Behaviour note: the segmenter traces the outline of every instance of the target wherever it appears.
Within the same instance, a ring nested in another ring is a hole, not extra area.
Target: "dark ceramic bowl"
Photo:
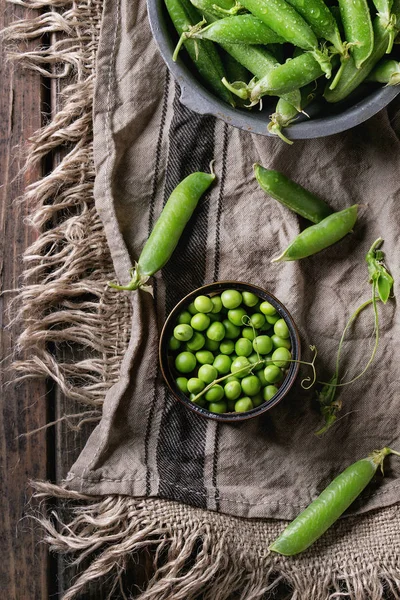
[[[166,383],[175,398],[181,402],[189,409],[204,417],[223,422],[238,422],[258,416],[270,410],[279,403],[292,387],[298,373],[299,367],[298,362],[291,362],[286,375],[276,395],[269,401],[247,412],[241,413],[231,413],[215,414],[193,403],[180,391],[175,382],[175,378],[178,374],[174,371],[174,367],[169,359],[168,341],[172,335],[178,315],[199,295],[213,295],[218,294],[227,289],[233,289],[252,292],[260,298],[269,302],[274,306],[278,313],[286,322],[290,332],[291,350],[293,359],[300,360],[301,354],[299,334],[293,319],[288,311],[280,301],[267,291],[257,286],[247,283],[232,281],[223,281],[206,285],[193,291],[181,300],[174,308],[168,317],[161,332],[159,347],[159,357],[162,373]]]
[[[181,102],[195,112],[202,114],[210,114],[240,129],[263,135],[270,135],[267,130],[269,115],[275,111],[276,99],[264,97],[262,111],[249,111],[231,107],[210,93],[195,76],[185,60],[183,51],[176,63],[172,61],[172,55],[177,42],[177,38],[165,7],[164,0],[147,0],[148,15],[153,35],[162,56],[170,71],[181,88]],[[311,105],[307,109],[310,119],[303,115],[284,132],[292,140],[324,137],[345,131],[365,121],[387,106],[400,92],[400,86],[385,87],[367,84],[364,89],[360,89],[346,101],[336,105],[325,103]]]

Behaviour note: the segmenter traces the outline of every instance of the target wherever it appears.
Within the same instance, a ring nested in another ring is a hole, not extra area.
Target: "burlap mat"
[[[77,510],[78,515],[58,531],[47,521],[48,540],[57,550],[92,554],[93,562],[65,597],[76,595],[89,580],[114,573],[118,582],[130,554],[148,546],[158,547],[155,576],[143,598],[234,598],[261,598],[284,580],[292,586],[294,598],[326,598],[341,595],[356,598],[383,598],[383,585],[399,598],[398,512],[395,506],[343,521],[308,553],[291,560],[269,556],[265,547],[283,525],[277,520],[252,521],[209,513],[201,507],[250,517],[292,517],[336,471],[375,446],[395,442],[398,436],[395,405],[395,364],[388,353],[396,327],[392,309],[386,312],[380,349],[385,363],[367,383],[345,396],[350,408],[359,411],[346,419],[323,446],[312,434],[318,419],[306,397],[297,402],[295,393],[273,417],[236,429],[195,422],[159,391],[154,345],[157,328],[155,309],[148,297],[132,297],[134,319],[131,339],[119,382],[108,395],[102,421],[73,469],[67,486],[76,492],[41,484],[40,492],[89,501],[88,493],[114,495]],[[207,166],[211,154],[220,157],[220,185],[201,206],[192,235],[194,244],[185,239],[183,249],[157,281],[157,314],[163,316],[183,292],[206,281],[227,276],[251,280],[276,292],[303,325],[303,339],[320,345],[328,357],[335,346],[349,306],[356,305],[365,279],[362,262],[367,242],[382,234],[394,255],[398,240],[395,205],[398,140],[385,112],[357,131],[324,142],[298,143],[290,150],[274,140],[249,137],[207,117],[198,117],[181,107],[149,36],[143,4],[106,2],[98,76],[96,122],[98,178],[97,195],[119,279],[125,279],[130,260],[127,248],[136,257],[155,214],[159,212],[163,199],[186,172]],[[92,198],[93,168],[91,153],[90,109],[94,51],[97,44],[100,3],[34,2],[39,9],[53,4],[63,10],[16,26],[13,36],[38,35],[46,26],[68,35],[62,54],[57,46],[29,58],[32,67],[41,69],[44,62],[77,67],[57,120],[35,139],[31,157],[38,159],[67,140],[72,146],[57,171],[28,191],[28,196],[41,203],[35,220],[44,230],[51,217],[60,214],[59,226],[43,233],[28,257],[36,256],[30,270],[39,271],[39,284],[26,287],[23,297],[25,311],[34,311],[35,344],[28,334],[20,342],[33,353],[28,369],[55,376],[64,389],[84,402],[100,405],[105,390],[117,377],[119,361],[126,348],[126,332],[130,317],[126,297],[105,291],[111,268]],[[264,199],[251,179],[251,161],[289,168],[294,177],[328,197],[337,209],[357,199],[370,204],[358,233],[332,256],[310,261],[307,268],[289,265],[274,271],[268,263],[272,253],[298,231],[297,220]],[[90,346],[96,354],[91,361],[58,365],[43,345],[48,338]],[[398,501],[396,479],[399,470],[394,463],[385,482],[357,507],[359,512]],[[164,500],[136,500],[114,494],[157,495],[197,505],[197,509]],[[90,289],[95,291],[93,302],[70,306]],[[179,432],[185,431],[197,444],[181,444]],[[312,308],[304,295],[310,289],[314,294]],[[362,357],[352,348],[352,361],[358,364]],[[56,235],[58,244],[49,246],[50,235]],[[369,338],[360,331],[352,340]],[[352,249],[351,265],[344,260]],[[244,456],[253,458],[250,470]],[[152,192],[149,216],[149,188]]]

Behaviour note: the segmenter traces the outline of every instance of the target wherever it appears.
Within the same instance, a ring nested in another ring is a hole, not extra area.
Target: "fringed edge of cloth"
[[[95,61],[102,11],[102,0],[84,0],[77,2],[62,0],[8,0],[13,4],[29,9],[26,19],[15,22],[2,33],[7,42],[9,59],[38,72],[51,83],[57,103],[51,121],[30,139],[27,151],[26,170],[37,163],[52,162],[51,171],[26,189],[22,201],[32,206],[31,223],[38,231],[38,239],[25,251],[23,284],[17,300],[18,318],[25,326],[19,339],[14,366],[17,378],[32,377],[49,377],[55,380],[64,395],[92,409],[101,407],[106,391],[118,378],[122,357],[128,344],[130,332],[131,308],[127,295],[111,293],[105,282],[115,277],[102,225],[94,206],[93,189],[95,175],[92,152],[92,110]],[[24,51],[23,44],[27,39],[39,39],[35,51]],[[73,358],[68,347],[74,347]]]
[[[69,600],[80,597],[91,582],[107,586],[108,597],[135,598],[142,600],[259,600],[280,597],[293,600],[332,600],[336,598],[348,598],[352,600],[381,600],[385,598],[400,598],[400,557],[395,543],[391,554],[386,547],[384,567],[378,542],[369,540],[374,529],[378,539],[388,522],[399,517],[399,506],[360,517],[341,520],[335,528],[335,532],[325,534],[324,551],[307,552],[297,557],[287,558],[270,553],[267,548],[284,524],[278,521],[251,521],[205,511],[174,502],[150,498],[144,499],[123,496],[91,497],[50,484],[34,482],[34,487],[39,498],[57,498],[73,506],[71,520],[64,524],[55,513],[37,518],[46,532],[45,539],[52,550],[73,556],[75,566],[86,564],[62,599]],[[152,576],[144,591],[125,587],[130,566],[145,555],[150,559]],[[340,548],[335,541],[339,535],[345,542]]]

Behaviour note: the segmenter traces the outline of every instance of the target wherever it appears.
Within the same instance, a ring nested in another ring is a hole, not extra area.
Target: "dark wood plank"
[[[47,549],[38,540],[33,522],[25,518],[30,494],[28,479],[46,479],[48,455],[46,431],[29,438],[20,438],[19,435],[45,425],[47,416],[47,388],[45,381],[27,381],[8,384],[10,373],[6,368],[15,349],[20,326],[11,323],[11,301],[15,293],[6,291],[17,287],[22,269],[21,254],[36,236],[34,230],[26,225],[29,207],[16,201],[27,184],[41,176],[39,168],[32,169],[22,177],[17,177],[23,162],[20,153],[24,143],[41,124],[41,77],[6,64],[4,47],[0,47],[0,196],[0,273],[1,277],[0,310],[1,327],[0,332],[0,357],[3,361],[0,368],[0,587],[2,597],[8,600],[47,599],[49,594]],[[24,15],[25,10],[0,0],[0,29]]]

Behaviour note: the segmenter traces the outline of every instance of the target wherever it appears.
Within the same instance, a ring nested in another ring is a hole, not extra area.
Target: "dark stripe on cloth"
[[[214,281],[218,281],[220,274],[220,253],[221,245],[220,234],[221,218],[222,214],[227,165],[228,135],[228,126],[225,122],[223,132],[223,141],[222,164],[221,171],[220,190],[218,198],[216,221],[215,246],[214,263]],[[217,474],[220,445],[221,424],[217,421],[214,442],[212,480],[212,485],[214,488],[214,494],[216,509],[218,512],[220,507],[219,497],[219,490],[217,486]]]
[[[154,171],[152,186],[152,191],[150,199],[148,231],[149,236],[154,225],[154,215],[155,203],[159,181],[159,169],[160,165],[162,144],[164,133],[168,104],[170,73],[166,70],[163,102],[155,156]],[[151,492],[150,481],[150,470],[148,462],[149,458],[149,444],[152,422],[154,414],[157,395],[157,382],[159,378],[160,370],[159,364],[157,361],[156,375],[153,384],[153,393],[146,428],[145,438],[144,442],[145,446],[144,450],[145,454],[146,476],[146,495],[149,496]],[[153,286],[153,291],[155,312],[157,308],[157,281],[154,277]]]
[[[160,478],[159,495],[171,499],[206,508],[206,493],[204,479],[205,448],[207,421],[188,410],[175,400],[165,386],[165,401],[157,447],[157,467]],[[190,173],[197,171],[209,171],[209,165],[214,156],[215,119],[211,117],[197,115],[179,103],[180,90],[176,87],[174,102],[174,114],[169,133],[169,150],[165,189],[165,201],[179,182]],[[165,312],[167,316],[175,304],[186,294],[204,283],[206,268],[208,213],[209,201],[207,196],[202,198],[173,255],[162,272],[163,281],[166,287],[165,300]]]

